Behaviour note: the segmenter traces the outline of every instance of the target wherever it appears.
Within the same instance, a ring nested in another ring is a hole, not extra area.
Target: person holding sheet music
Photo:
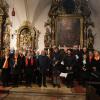
[[[74,70],[75,62],[75,58],[72,54],[72,53],[71,49],[68,49],[66,54],[65,55],[63,59],[63,61],[65,68],[67,74],[68,72],[68,75],[66,79],[66,83],[64,83],[68,86],[72,86],[73,82],[73,78]]]
[[[58,88],[62,87],[60,85],[60,73],[61,61],[61,57],[59,49],[56,47],[55,46],[54,51],[52,59],[53,71],[53,87],[58,86]]]

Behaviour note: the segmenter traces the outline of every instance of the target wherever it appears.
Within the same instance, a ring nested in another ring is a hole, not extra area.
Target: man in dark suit
[[[38,65],[39,75],[38,80],[40,88],[42,85],[42,83],[44,87],[47,87],[46,82],[46,75],[47,69],[48,69],[50,64],[48,56],[47,57],[46,53],[44,49],[41,53],[41,55],[39,55],[38,60],[37,59]]]

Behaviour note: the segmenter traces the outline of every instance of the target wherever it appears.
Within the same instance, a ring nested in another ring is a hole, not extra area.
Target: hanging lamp
[[[15,16],[15,9],[13,8],[12,12],[12,16]]]

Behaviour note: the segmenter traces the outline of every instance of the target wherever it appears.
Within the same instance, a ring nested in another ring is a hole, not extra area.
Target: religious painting
[[[80,45],[82,48],[83,42],[83,18],[81,17],[74,16],[70,15],[72,16],[58,16],[56,20],[56,35],[55,33],[56,37],[55,35],[56,43],[57,45],[63,47],[64,45],[68,47],[72,47],[74,45]]]

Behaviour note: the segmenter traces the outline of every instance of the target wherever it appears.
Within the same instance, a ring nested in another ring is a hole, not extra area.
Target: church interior
[[[99,20],[100,16],[100,9],[99,11],[100,4],[100,0],[0,0],[0,100],[17,100],[17,99],[21,100],[25,99],[26,100],[81,100],[100,100],[100,43],[100,24]]]

